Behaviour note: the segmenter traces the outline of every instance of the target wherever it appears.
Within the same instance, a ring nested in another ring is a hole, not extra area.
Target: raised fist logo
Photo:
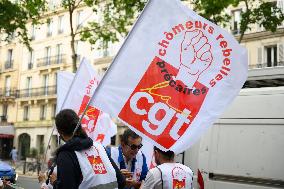
[[[184,35],[184,38],[181,44],[180,59],[180,65],[178,73],[176,77],[176,79],[182,81],[188,88],[192,88],[199,77],[211,64],[213,59],[211,50],[211,46],[208,42],[208,40],[201,30],[196,29],[192,31],[186,31]]]

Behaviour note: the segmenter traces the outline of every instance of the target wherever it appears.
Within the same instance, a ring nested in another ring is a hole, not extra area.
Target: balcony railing
[[[282,61],[280,62],[275,62],[271,63],[267,64],[269,63],[257,64],[253,65],[249,65],[249,69],[253,69],[264,68],[273,67],[284,66],[284,62]]]
[[[52,32],[47,32],[46,35],[48,37],[52,36]]]
[[[41,58],[36,60],[38,61],[37,67],[41,67],[46,66],[59,64],[67,62],[66,61],[66,56],[65,54],[61,54],[59,55],[53,56]]]
[[[32,97],[43,96],[47,96],[56,94],[57,90],[56,92],[56,86],[45,86],[47,87],[34,88],[18,90],[17,97],[19,98]]]
[[[28,70],[31,70],[33,67],[33,63],[28,63]]]
[[[63,33],[63,29],[58,29],[58,34],[62,34]]]
[[[9,69],[13,68],[13,60],[9,60],[5,62],[5,66],[4,67],[5,69]]]
[[[0,122],[7,122],[7,115],[1,115],[0,118]]]
[[[16,98],[17,94],[17,93],[16,89],[7,89],[3,88],[5,89],[0,89],[0,98]]]

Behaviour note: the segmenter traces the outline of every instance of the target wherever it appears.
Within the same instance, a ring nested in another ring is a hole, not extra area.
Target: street
[[[16,186],[26,189],[39,189],[40,187],[40,186],[38,182],[36,177],[24,176],[19,176],[17,181]]]

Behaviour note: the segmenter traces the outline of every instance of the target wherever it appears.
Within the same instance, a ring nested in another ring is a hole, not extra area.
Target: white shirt
[[[162,189],[162,182],[161,173],[158,169],[158,168],[155,167],[155,168],[150,169],[148,172],[144,182],[143,183],[140,189]]]
[[[141,188],[139,189],[163,189],[161,188],[167,189],[176,188],[178,184],[183,186],[180,186],[184,189],[191,189],[192,187],[193,172],[190,168],[182,164],[176,163],[164,163],[156,167],[149,170],[145,180],[142,184]]]

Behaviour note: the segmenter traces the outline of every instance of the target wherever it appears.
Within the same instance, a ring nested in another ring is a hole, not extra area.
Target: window
[[[6,64],[5,65],[5,69],[7,69],[12,68],[13,64],[13,58],[12,60],[13,56],[13,49],[8,49],[7,58]]]
[[[39,149],[39,154],[43,154],[44,152],[44,135],[37,135],[37,149]]]
[[[103,57],[105,57],[109,56],[108,42],[103,41],[102,46],[103,53]]]
[[[1,121],[6,122],[7,120],[8,106],[7,104],[3,104],[2,109],[2,114]]]
[[[50,65],[51,63],[51,47],[49,46],[45,48],[45,55],[46,53],[45,61],[45,65]]]
[[[241,15],[241,10],[234,10],[236,11],[232,11],[232,16],[233,20],[232,25],[232,33],[234,34],[238,34],[240,33],[240,29]]]
[[[57,85],[57,77],[58,77],[57,73],[58,72],[54,73],[54,81],[56,87]]]
[[[76,39],[74,45],[75,49],[75,53],[78,54],[79,50],[79,41],[77,40]]]
[[[30,97],[32,92],[32,77],[27,77],[26,82],[26,93],[25,97]]]
[[[6,76],[5,79],[5,96],[10,96],[11,90],[11,76]]]
[[[55,104],[53,104],[52,107],[52,119],[54,119],[56,115],[56,109],[57,105]]]
[[[56,6],[55,4],[55,0],[49,0],[48,5],[50,10],[54,10]]]
[[[29,119],[29,113],[30,109],[29,111],[29,106],[24,106],[24,110],[23,119],[24,121],[28,121]]]
[[[56,58],[56,63],[58,64],[62,63],[62,44],[57,44],[56,47],[56,55],[57,53]]]
[[[64,29],[63,26],[63,22],[64,16],[62,15],[63,16],[59,16],[58,19],[58,34],[59,34],[63,33]]]
[[[35,25],[32,25],[31,28],[31,40],[34,40],[35,38],[36,32],[35,34],[36,30]]]
[[[47,26],[47,37],[50,37],[52,34],[52,19],[50,19],[49,21],[48,19]]]
[[[274,46],[267,46],[263,49],[265,49],[265,58],[267,65],[267,67],[277,66],[277,45],[272,45]]]
[[[277,7],[282,10],[283,13],[284,11],[284,0],[277,0]],[[284,25],[284,21],[283,21],[281,26],[279,27],[283,27]]]
[[[29,50],[29,55],[28,68],[29,70],[33,68],[34,58],[34,52],[32,49],[30,52]]]
[[[43,75],[43,93],[44,95],[48,95],[48,85],[49,75],[47,74],[45,75]]]
[[[77,14],[76,22],[77,24],[77,28],[83,27],[82,26],[83,20],[82,19],[82,15],[83,11],[78,11]]]
[[[46,119],[47,105],[45,104],[43,105],[41,105],[40,108],[40,120],[45,120]]]

